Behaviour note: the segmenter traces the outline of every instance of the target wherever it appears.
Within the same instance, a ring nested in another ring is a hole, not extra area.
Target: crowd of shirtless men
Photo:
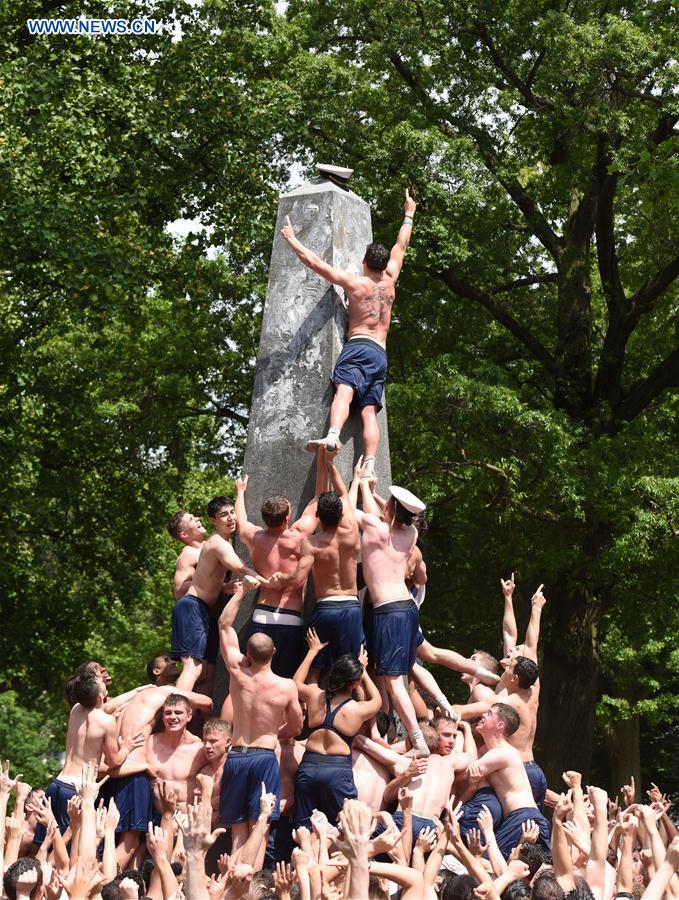
[[[660,900],[679,862],[679,839],[667,814],[668,804],[654,786],[650,805],[633,804],[633,785],[627,787],[627,811],[617,814],[619,860],[611,866],[608,801],[603,789],[583,790],[578,772],[565,772],[568,794],[551,794],[533,752],[539,694],[537,651],[544,596],[540,587],[533,595],[525,640],[517,644],[513,576],[502,581],[504,656],[500,664],[485,650],[465,656],[430,644],[421,633],[418,610],[428,576],[417,539],[423,504],[411,493],[395,486],[384,501],[359,462],[348,491],[334,463],[335,452],[318,447],[316,495],[294,524],[287,499],[273,496],[262,505],[263,528],[250,523],[246,508],[247,476],[236,482],[236,502],[217,496],[207,507],[213,532],[208,539],[200,519],[182,510],[167,523],[171,535],[184,544],[175,570],[172,651],[147,663],[148,683],[114,697],[106,667],[92,660],[80,666],[65,688],[71,708],[64,768],[43,793],[0,771],[0,820],[4,825],[7,897],[149,897],[159,900],[255,897],[350,898],[387,897],[389,889],[405,898],[632,897]],[[422,661],[457,669],[470,692],[467,704],[451,705]],[[229,676],[229,692],[218,717],[213,715],[213,673],[220,652]],[[646,836],[655,863],[650,876],[634,878],[633,847]],[[233,626],[245,595],[259,591],[240,640]],[[316,601],[310,621],[303,625],[304,588],[311,573]],[[251,568],[238,557],[231,541],[235,531],[249,552]],[[12,786],[17,790],[13,815],[4,819]],[[545,802],[553,808],[551,829],[543,813]],[[365,587],[357,591],[359,553]]]
[[[147,683],[115,697],[104,663],[84,662],[65,685],[70,710],[64,766],[44,792],[0,767],[0,842],[6,898],[188,900],[339,900],[398,897],[404,900],[612,898],[679,899],[679,840],[664,796],[652,785],[648,804],[635,804],[633,783],[624,788],[624,809],[612,811],[603,789],[583,789],[579,772],[564,772],[566,793],[550,792],[533,752],[539,698],[538,639],[545,600],[541,585],[533,595],[525,639],[518,644],[513,576],[500,582],[504,601],[502,666],[485,649],[464,655],[429,643],[418,625],[428,575],[418,542],[424,504],[410,491],[393,485],[384,499],[376,491],[377,420],[386,370],[386,341],[396,284],[412,229],[415,203],[406,192],[405,216],[394,248],[368,247],[362,277],[331,267],[299,242],[289,221],[281,232],[301,261],[315,273],[345,290],[349,303],[349,336],[332,376],[336,387],[327,435],[306,444],[317,455],[315,496],[294,523],[288,498],[272,496],[261,507],[262,528],[250,522],[247,507],[248,476],[236,481],[236,502],[217,496],[207,506],[211,535],[191,512],[179,511],[168,521],[169,534],[184,545],[175,565],[171,649],[147,663]],[[361,410],[364,452],[348,490],[334,464],[351,402]],[[469,692],[465,705],[451,705],[424,662],[458,671]],[[228,693],[221,709],[214,709],[215,667],[220,654],[229,677]],[[240,558],[231,542],[235,533],[248,552],[250,565]],[[313,583],[312,615],[305,622],[305,590]],[[233,626],[242,607],[247,621],[239,636]],[[242,600],[256,590],[251,613]],[[552,806],[551,825],[542,811]]]

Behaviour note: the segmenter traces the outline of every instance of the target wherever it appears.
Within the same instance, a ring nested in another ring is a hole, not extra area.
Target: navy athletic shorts
[[[462,806],[463,815],[459,822],[460,831],[464,838],[469,830],[478,828],[477,817],[483,805],[487,806],[492,816],[493,827],[496,831],[503,819],[502,807],[494,789],[490,787],[482,787],[467,801]]]
[[[331,380],[336,384],[347,384],[355,389],[359,407],[375,406],[378,413],[382,408],[382,399],[387,370],[387,353],[381,346],[369,338],[356,338],[348,341],[344,346],[337,361]]]
[[[335,823],[339,813],[343,808],[345,798],[356,799],[358,795],[354,782],[351,755],[326,755],[306,750],[297,770],[295,781],[295,797],[294,818],[296,827],[303,826],[310,828],[310,817],[314,809],[324,812],[330,823]]]
[[[539,765],[534,761],[524,762],[524,765],[536,804],[542,812],[544,808],[544,802],[547,789],[547,782],[545,774]]]
[[[116,829],[116,833],[134,831],[146,833],[148,829],[148,822],[153,820],[153,802],[151,784],[149,777],[145,772],[119,778],[110,778],[100,789],[98,799],[104,799],[105,806],[108,807],[109,801],[113,798],[120,813],[120,819]]]
[[[550,827],[548,822],[541,812],[535,807],[528,807],[515,810],[505,817],[500,826],[495,832],[498,847],[503,856],[507,859],[513,848],[519,845],[522,834],[522,824],[531,818],[539,827],[540,832],[537,844],[547,850],[550,850]]]
[[[337,658],[346,654],[358,656],[361,645],[365,643],[360,604],[357,598],[345,597],[334,600],[328,599],[318,602],[308,627],[315,629],[321,642],[329,641],[329,645],[320,651],[312,663],[314,668],[329,669]]]
[[[262,604],[258,604],[253,610],[253,617],[243,631],[240,637],[240,652],[245,653],[248,639],[252,634],[261,633],[268,635],[273,641],[276,651],[271,662],[272,672],[281,677],[292,678],[300,664],[306,654],[307,648],[301,613],[288,610],[283,610]],[[299,624],[276,624],[276,619],[289,617],[298,620]],[[270,620],[258,622],[254,619],[258,617]]]
[[[267,793],[276,793],[276,804],[269,820],[274,821],[279,819],[280,793],[280,773],[279,764],[274,751],[266,748],[232,747],[229,752],[223,770],[220,793],[220,821],[222,825],[230,825],[257,819],[259,815],[259,807],[261,792],[261,783],[264,782]]]
[[[68,801],[77,793],[77,789],[71,784],[55,778],[48,786],[45,792],[45,797],[51,800],[52,811],[57,822],[61,835],[67,830],[70,824],[70,818],[67,811]],[[37,846],[41,846],[44,840],[46,832],[45,826],[38,823],[36,826],[33,844]]]
[[[188,657],[200,660],[208,659],[207,653],[210,617],[208,605],[201,599],[191,594],[186,594],[176,602],[172,614],[172,628],[171,657],[176,660]],[[214,662],[216,657],[209,661]]]
[[[369,654],[377,675],[407,675],[412,667],[416,657],[417,637],[419,626],[419,610],[412,599],[404,599],[373,607],[372,638],[372,647]]]

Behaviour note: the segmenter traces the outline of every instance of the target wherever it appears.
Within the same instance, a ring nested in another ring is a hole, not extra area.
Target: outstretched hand
[[[309,648],[309,652],[313,652],[317,654],[322,649],[329,645],[329,641],[322,642],[313,628],[309,628],[306,635],[306,640]]]
[[[502,592],[505,599],[511,599],[515,588],[515,579],[514,572],[512,572],[510,579],[506,580],[500,579],[501,582]]]
[[[281,230],[281,234],[286,241],[289,241],[296,236],[295,235],[294,229],[291,223],[289,216],[286,215],[286,223]]]
[[[409,215],[411,216],[416,212],[417,205],[413,198],[409,195],[409,191],[406,187],[405,195],[404,210],[405,215]]]

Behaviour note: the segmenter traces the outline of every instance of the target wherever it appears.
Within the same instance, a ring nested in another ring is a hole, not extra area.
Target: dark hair
[[[388,714],[381,710],[375,715],[375,722],[379,733],[382,738],[388,733],[389,729],[389,719]]]
[[[122,880],[122,875],[117,875],[113,880],[104,885],[101,889],[101,894],[102,900],[120,900],[120,891],[119,887]]]
[[[396,498],[392,498],[394,501],[394,513],[395,521],[399,524],[409,526],[412,524],[415,514],[406,509]]]
[[[79,680],[88,669],[97,661],[89,660],[80,664],[75,670],[72,676],[65,684],[64,689],[69,706],[73,706],[77,701],[74,696],[74,690]]]
[[[157,673],[154,672],[154,670],[160,661],[164,660],[165,654],[156,656],[149,661],[146,666],[146,673],[149,681],[155,684],[157,680]]]
[[[121,873],[121,880],[127,878],[133,880],[137,884],[139,891],[139,895],[142,896],[142,892],[146,891],[145,883],[143,878],[137,869],[128,869]]]
[[[366,249],[365,253],[364,260],[368,268],[374,271],[384,271],[389,263],[390,253],[384,245],[373,241]]]
[[[167,530],[173,539],[179,539],[179,536],[182,530],[182,523],[185,517],[191,514],[185,510],[180,510],[171,516],[166,525]]]
[[[498,718],[503,722],[505,727],[504,732],[505,736],[510,736],[516,732],[520,724],[520,718],[516,710],[508,704],[499,702],[493,704],[491,708],[496,710]]]
[[[16,888],[18,880],[23,874],[37,868],[38,877],[35,885],[31,893],[42,886],[42,873],[39,862],[33,857],[21,857],[9,866],[4,874],[3,882],[4,892],[9,900],[16,900]]]
[[[474,890],[480,883],[478,879],[471,875],[467,874],[448,873],[445,877],[439,892],[439,900],[474,900]]]
[[[503,900],[530,900],[531,892],[528,882],[522,879],[518,879],[507,885],[501,896]]]
[[[351,654],[344,654],[336,659],[330,669],[327,679],[325,690],[327,697],[332,697],[333,694],[352,685],[362,677],[364,669],[357,657]]]
[[[547,863],[551,864],[551,856],[545,849],[534,843],[527,842],[520,844],[519,851],[519,858],[528,865],[531,880],[543,864]]]
[[[212,498],[207,505],[207,514],[208,518],[214,518],[220,510],[226,507],[234,508],[234,504],[231,499],[224,496],[217,496]]]
[[[142,859],[138,870],[145,884],[145,890],[148,890],[155,864],[153,859],[149,854]]]
[[[537,663],[530,659],[524,656],[520,656],[516,658],[514,670],[514,674],[518,676],[519,686],[524,689],[532,686],[539,676],[539,669]]]
[[[389,894],[382,889],[379,878],[376,876],[371,874],[369,877],[368,892],[368,900],[389,900]]]
[[[97,699],[100,693],[102,683],[99,677],[92,672],[86,670],[83,674],[73,680],[72,688],[71,692],[75,703],[80,703],[84,708],[91,709],[96,706]]]
[[[163,704],[163,709],[179,705],[183,705],[190,712],[192,708],[190,703],[186,696],[178,693],[171,693],[166,698]]]
[[[267,499],[261,506],[261,515],[264,522],[268,527],[277,527],[281,525],[290,513],[290,503],[287,497],[277,495]]]
[[[564,900],[566,894],[556,880],[556,876],[553,870],[549,870],[541,873],[537,876],[532,886],[532,900]]]
[[[572,890],[565,894],[566,900],[594,900],[594,895],[589,887],[581,876],[574,876],[575,886]]]
[[[334,492],[328,491],[320,494],[317,505],[317,514],[319,519],[324,526],[329,527],[338,525],[341,520],[343,512],[343,504],[340,496]]]

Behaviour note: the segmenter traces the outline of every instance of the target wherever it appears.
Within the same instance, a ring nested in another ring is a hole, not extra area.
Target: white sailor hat
[[[395,498],[405,509],[414,514],[422,513],[425,510],[426,506],[421,500],[408,490],[398,486],[393,485],[389,488],[391,496]]]

